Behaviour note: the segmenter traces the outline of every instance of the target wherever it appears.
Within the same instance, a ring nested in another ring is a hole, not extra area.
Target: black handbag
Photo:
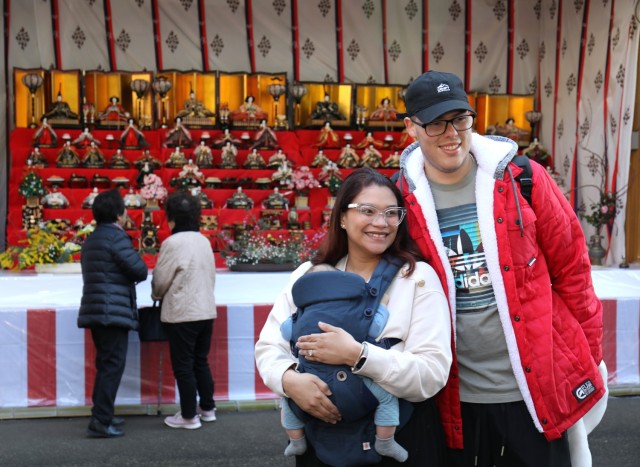
[[[165,326],[161,321],[161,301],[154,301],[153,306],[143,307],[138,309],[139,329],[139,338],[141,342],[165,341],[169,339],[166,333]]]

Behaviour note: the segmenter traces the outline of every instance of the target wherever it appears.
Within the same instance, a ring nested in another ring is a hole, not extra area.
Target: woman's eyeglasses
[[[427,123],[422,123],[411,120],[414,124],[423,128],[428,136],[434,137],[444,134],[447,130],[449,124],[451,124],[456,131],[465,131],[469,129],[473,126],[473,122],[477,114],[466,114],[464,115],[460,115],[452,119],[445,119],[437,120]]]
[[[374,206],[369,204],[355,203],[347,204],[347,209],[356,209],[360,215],[368,219],[369,223],[374,223],[380,215],[388,225],[397,226],[401,223],[404,218],[406,213],[406,209],[402,207],[391,207],[381,210]]]

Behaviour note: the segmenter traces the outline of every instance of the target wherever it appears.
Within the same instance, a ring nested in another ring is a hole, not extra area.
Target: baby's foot
[[[307,448],[306,437],[302,436],[304,437],[296,439],[289,438],[289,443],[284,452],[285,457],[290,457],[304,454]]]
[[[393,437],[385,439],[381,439],[376,436],[376,439],[374,447],[375,449],[380,455],[392,458],[399,462],[405,462],[408,457],[408,453],[402,446],[397,443]]]

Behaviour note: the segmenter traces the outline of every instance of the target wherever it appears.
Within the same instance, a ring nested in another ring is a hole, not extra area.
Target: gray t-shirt
[[[522,400],[510,363],[504,334],[498,313],[490,276],[487,267],[478,222],[475,195],[475,179],[477,168],[475,164],[469,174],[459,183],[452,185],[439,184],[430,180],[443,240],[453,273],[456,289],[456,353],[459,365],[460,385],[460,397],[463,402],[482,403],[501,403]]]

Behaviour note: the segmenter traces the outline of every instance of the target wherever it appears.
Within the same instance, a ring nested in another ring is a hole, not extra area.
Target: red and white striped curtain
[[[95,351],[89,330],[77,328],[77,307],[65,307],[56,309],[20,309],[0,311],[0,375],[0,408],[45,407],[81,407],[91,405],[91,396],[95,375]],[[277,398],[264,384],[255,366],[254,347],[272,305],[218,305],[209,360],[215,382],[215,400],[250,401]],[[131,331],[125,371],[116,401],[117,405],[175,404],[179,401],[170,361],[168,343],[140,343],[137,333]],[[623,297],[616,299],[602,298],[604,309],[604,325],[603,354],[609,373],[609,386],[639,387],[640,383],[638,332],[640,324],[640,299]]]
[[[0,382],[0,407],[65,407],[90,405],[95,375],[95,351],[89,330],[77,328],[78,307],[66,307],[55,309],[24,309],[0,311],[0,372],[4,376]],[[216,400],[248,400],[273,399],[277,397],[267,388],[255,367],[254,347],[272,305],[246,305],[218,305],[209,360],[216,386],[215,393]],[[180,401],[171,366],[168,342],[141,343],[136,332],[130,332],[126,366],[116,401],[117,405],[174,404]]]

